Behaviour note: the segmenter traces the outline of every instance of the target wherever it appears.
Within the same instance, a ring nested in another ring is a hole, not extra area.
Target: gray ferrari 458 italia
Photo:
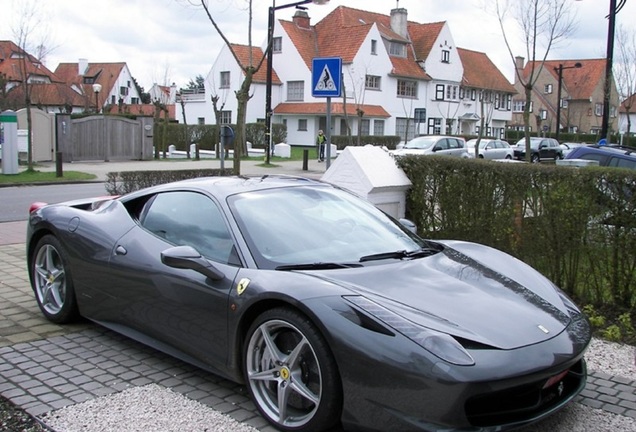
[[[586,317],[559,288],[523,262],[490,247],[461,241],[431,241],[423,239],[364,200],[332,185],[293,176],[201,178],[158,186],[117,197],[32,206],[28,225],[27,252],[29,275],[41,311],[51,322],[64,323],[81,316],[238,383],[245,383],[256,406],[269,422],[282,431],[322,431],[337,427],[349,430],[398,431],[470,431],[507,430],[539,420],[562,408],[582,390],[587,379],[584,352],[592,335]]]

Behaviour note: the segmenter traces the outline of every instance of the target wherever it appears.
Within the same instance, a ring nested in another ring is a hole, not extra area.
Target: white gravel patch
[[[257,430],[209,407],[156,384],[150,384],[145,386],[132,388],[116,394],[101,397],[48,413],[41,418],[43,422],[58,432],[103,432],[108,431],[131,432],[147,432],[151,431],[174,432],[253,432]]]
[[[585,357],[587,362],[588,370],[600,372],[613,376],[620,376],[636,381],[636,347],[633,346],[604,341],[599,339],[592,339]]]
[[[57,432],[102,432],[106,431],[139,432],[157,431],[168,432],[253,432],[257,430],[211,408],[156,384],[152,384],[126,390],[120,393],[98,398],[45,414],[41,419],[47,425]],[[608,432],[636,432],[636,420],[631,418],[592,408],[576,403],[572,403],[562,411],[539,423],[520,429],[519,432]],[[593,339],[586,354],[589,370],[627,378],[636,381],[636,347]]]

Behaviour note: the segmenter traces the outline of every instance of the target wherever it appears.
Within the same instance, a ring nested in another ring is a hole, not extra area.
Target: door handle
[[[115,250],[115,253],[118,255],[125,255],[127,254],[127,250],[123,247],[124,246],[118,245]]]

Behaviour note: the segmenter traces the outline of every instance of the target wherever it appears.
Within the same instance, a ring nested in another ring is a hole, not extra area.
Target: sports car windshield
[[[259,268],[280,269],[330,269],[361,266],[363,262],[385,259],[402,259],[420,257],[417,252],[430,246],[370,204],[343,191],[327,187],[294,187],[249,192],[231,196],[229,202],[233,214]]]

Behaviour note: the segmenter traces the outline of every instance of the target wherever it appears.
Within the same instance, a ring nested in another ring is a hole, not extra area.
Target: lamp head
[[[101,91],[102,87],[102,85],[96,83],[92,85],[92,88],[95,93],[99,93]]]

